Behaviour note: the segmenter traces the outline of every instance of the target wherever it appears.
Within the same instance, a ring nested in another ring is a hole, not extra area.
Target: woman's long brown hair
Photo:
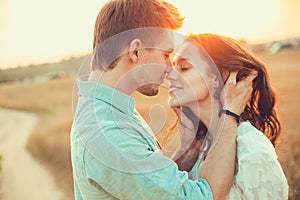
[[[212,58],[223,78],[224,82],[226,82],[229,72],[238,71],[237,77],[237,81],[244,79],[253,70],[257,71],[258,75],[253,81],[253,90],[251,98],[247,104],[242,115],[242,119],[250,121],[250,123],[267,136],[274,146],[279,142],[279,138],[281,131],[281,124],[275,109],[276,95],[271,86],[268,72],[265,64],[245,48],[241,46],[238,42],[231,38],[213,34],[190,34],[187,39],[194,41],[200,45],[208,54]],[[166,144],[168,136],[171,133],[178,123],[178,122],[169,127],[168,132],[162,143]]]

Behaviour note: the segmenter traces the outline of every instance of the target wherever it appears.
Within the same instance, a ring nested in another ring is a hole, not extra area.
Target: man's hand
[[[198,127],[198,120],[189,108],[185,107],[172,107],[172,108],[176,114],[179,120],[180,145],[172,159],[177,163],[179,169],[183,171],[190,171],[197,160],[198,158],[200,149],[203,141],[196,138],[196,130]]]
[[[253,90],[252,85],[252,81],[256,78],[257,74],[256,70],[251,72],[246,78],[238,82],[236,82],[236,77],[238,72],[231,72],[227,81],[221,93],[221,102],[223,106],[223,109],[228,110],[237,114],[238,115],[240,115],[243,111],[247,103],[251,97],[252,92]]]
[[[194,124],[192,120],[186,116],[186,113],[189,111],[184,111],[188,108],[184,107],[183,108],[179,107],[172,107],[172,108],[176,114],[179,120],[179,125],[180,139],[181,145],[180,150],[183,151],[189,148],[196,136],[196,132]]]

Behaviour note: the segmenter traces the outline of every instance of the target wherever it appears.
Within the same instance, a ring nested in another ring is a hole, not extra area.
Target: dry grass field
[[[28,142],[28,149],[38,160],[45,164],[54,175],[59,186],[64,190],[67,195],[66,199],[73,199],[72,186],[72,179],[70,159],[70,153],[69,136],[72,119],[72,90],[74,82],[74,78],[66,78],[42,83],[35,83],[19,85],[15,85],[11,84],[0,87],[0,107],[23,110],[36,113],[40,116],[40,121]],[[262,53],[258,55],[268,64],[273,85],[278,92],[279,100],[278,109],[283,123],[282,142],[278,145],[277,150],[278,156],[288,180],[290,187],[290,199],[296,200],[300,198],[300,127],[298,124],[300,121],[299,109],[300,95],[299,91],[300,81],[298,77],[300,73],[300,48],[285,50],[273,55]],[[160,133],[156,136],[160,139],[163,137],[163,133],[166,127],[174,120],[174,116],[171,110],[167,106],[167,95],[166,90],[162,89],[161,94],[157,97],[146,98],[140,95],[135,94],[138,109],[155,130]],[[167,115],[166,124],[159,124],[164,120]],[[149,105],[155,105],[149,111]],[[163,107],[156,105],[158,101]],[[164,125],[164,129],[160,129]]]
[[[40,117],[39,123],[29,140],[27,146],[30,153],[40,161],[54,174],[58,184],[67,193],[71,195],[70,199],[74,199],[72,196],[71,169],[70,161],[69,132],[72,118],[71,99],[73,83],[73,78],[56,80],[43,83],[39,83],[16,85],[9,85],[0,87],[0,107],[22,110],[35,113]]]

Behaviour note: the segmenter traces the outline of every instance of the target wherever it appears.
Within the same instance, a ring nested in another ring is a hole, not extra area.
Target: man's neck
[[[88,81],[95,82],[97,82],[115,89],[120,91],[128,95],[129,96],[132,94],[135,89],[131,86],[133,86],[132,81],[129,76],[129,74],[127,77],[123,70],[115,69],[112,70],[107,71],[97,70],[93,71],[90,73]]]

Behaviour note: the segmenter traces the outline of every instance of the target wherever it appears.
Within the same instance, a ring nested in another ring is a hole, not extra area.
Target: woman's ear
[[[137,63],[139,58],[140,50],[139,50],[141,47],[141,41],[139,39],[136,39],[132,40],[130,44],[128,53],[129,55],[130,60],[134,63]]]
[[[211,74],[211,80],[212,82],[211,83],[213,88],[218,88],[220,84],[220,79],[219,81],[218,75],[215,74]]]

